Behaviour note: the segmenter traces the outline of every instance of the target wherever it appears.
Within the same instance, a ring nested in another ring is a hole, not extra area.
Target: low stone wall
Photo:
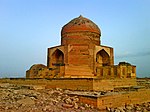
[[[137,80],[137,85],[139,86],[143,86],[148,89],[150,89],[150,78],[144,78],[146,79],[142,78],[140,79],[139,77]]]
[[[136,104],[145,102],[149,102],[150,100],[150,96],[149,98],[150,93],[150,89],[142,89],[142,90],[131,92],[119,94],[107,96],[101,97],[100,96],[97,100],[97,107],[100,108],[113,107],[117,107],[124,106],[126,104]]]
[[[136,80],[137,79],[124,78],[126,79],[106,79],[108,80],[104,79],[102,80],[98,79],[94,79],[93,82],[93,90],[97,90],[95,91],[100,90],[104,91],[107,90],[112,90],[116,87],[131,86],[136,86],[137,85]]]
[[[74,78],[76,79],[64,79],[56,80],[58,79],[54,80],[50,80],[50,81],[51,82],[47,83],[46,88],[60,88],[64,89],[79,90],[93,90],[93,79],[89,78],[90,79],[78,79]]]
[[[80,102],[91,105],[94,107],[97,107],[98,106],[97,102],[97,100],[98,102],[97,97],[87,96],[78,95],[79,99]]]
[[[64,89],[79,90],[89,90],[87,91],[92,90],[99,91],[112,90],[116,87],[125,86],[133,86],[137,85],[136,83],[136,79],[106,79],[108,80],[104,79],[100,79],[88,78],[61,78],[57,79],[58,78],[54,79],[10,79],[0,80],[2,83],[2,81],[5,82],[17,84],[36,85],[42,85],[46,87],[47,88],[60,88]]]
[[[125,106],[127,104],[140,104],[146,102],[150,102],[150,96],[149,98],[150,93],[150,89],[140,89],[142,90],[129,92],[123,93],[119,93],[114,95],[100,96],[98,97],[94,96],[96,97],[90,96],[80,96],[79,94],[79,98],[80,102],[88,104],[98,108],[101,110],[105,110],[106,108],[107,107],[112,108]]]
[[[63,78],[61,79],[1,79],[0,82],[10,83],[15,84],[32,85],[42,85],[46,87],[44,88],[60,88],[64,89],[79,90],[93,90],[93,79],[91,78]]]

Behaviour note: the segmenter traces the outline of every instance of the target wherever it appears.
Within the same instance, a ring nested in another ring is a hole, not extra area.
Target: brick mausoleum
[[[136,78],[136,66],[130,64],[125,62],[121,62],[117,65],[114,65],[114,57],[113,48],[108,46],[105,46],[101,45],[100,36],[101,38],[101,31],[100,29],[95,23],[88,19],[82,16],[78,16],[80,17],[75,18],[68,23],[62,27],[61,34],[61,45],[49,48],[48,47],[47,60],[47,66],[46,66],[42,64],[34,64],[28,71],[27,69],[26,76],[28,78],[57,78],[61,79],[63,78],[68,80],[68,78],[72,79],[77,78],[81,79],[82,78],[104,79],[124,79],[129,78],[127,79],[132,79]]]

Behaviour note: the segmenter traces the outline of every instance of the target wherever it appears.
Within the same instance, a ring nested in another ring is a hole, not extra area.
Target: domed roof
[[[99,28],[95,23],[88,19],[80,15],[79,17],[75,18],[65,25],[63,27],[61,33],[62,35],[66,33],[75,32],[82,32],[87,31],[96,33],[101,35],[101,32]]]
[[[31,70],[40,70],[38,69],[46,68],[46,66],[42,64],[35,64],[31,66],[30,69]]]

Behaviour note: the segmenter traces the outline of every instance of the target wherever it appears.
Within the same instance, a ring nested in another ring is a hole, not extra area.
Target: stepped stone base
[[[74,90],[79,90],[92,91],[90,90],[95,91],[100,91],[115,90],[113,89],[117,87],[130,86],[135,86],[137,85],[136,80],[136,79],[127,78],[125,79],[105,79],[89,78],[60,78],[44,79],[18,79],[14,78],[16,79],[11,79],[5,80],[5,82],[17,84],[21,84],[36,85],[42,85],[46,87],[44,88],[58,88]]]

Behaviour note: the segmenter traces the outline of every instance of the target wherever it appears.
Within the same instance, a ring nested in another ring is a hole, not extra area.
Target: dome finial
[[[80,13],[79,19],[80,18],[83,17]]]

